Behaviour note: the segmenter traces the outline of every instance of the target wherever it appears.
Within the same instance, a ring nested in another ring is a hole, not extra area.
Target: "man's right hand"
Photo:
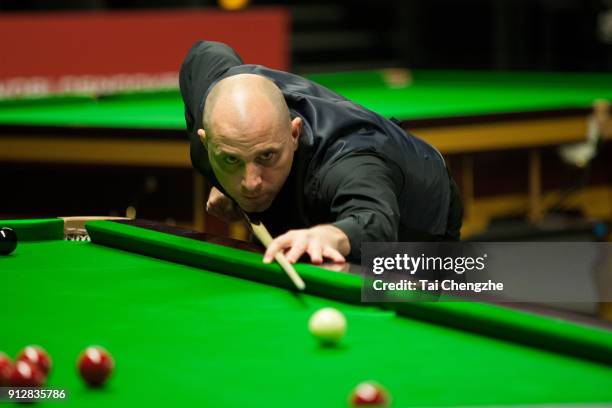
[[[214,216],[227,223],[235,222],[241,220],[242,216],[240,210],[235,202],[214,187],[212,186],[206,206],[206,210],[209,214]]]

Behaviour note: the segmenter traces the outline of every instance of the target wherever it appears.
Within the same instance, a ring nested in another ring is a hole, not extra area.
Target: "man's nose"
[[[260,188],[262,183],[261,172],[261,167],[254,163],[247,163],[245,167],[245,172],[241,184],[243,191],[250,194],[258,192]]]

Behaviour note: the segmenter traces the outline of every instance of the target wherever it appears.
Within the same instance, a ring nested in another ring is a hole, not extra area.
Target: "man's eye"
[[[262,153],[259,157],[261,161],[267,161],[271,160],[274,156],[274,152],[264,152],[266,153]]]
[[[238,159],[236,157],[232,156],[225,156],[224,159],[223,159],[226,164],[233,165],[238,163]]]

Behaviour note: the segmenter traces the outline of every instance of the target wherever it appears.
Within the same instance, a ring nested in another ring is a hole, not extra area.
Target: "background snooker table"
[[[12,255],[0,258],[0,307],[2,311],[1,348],[12,356],[26,344],[37,343],[49,350],[55,363],[48,386],[69,390],[68,406],[136,406],[145,405],[237,407],[342,407],[354,385],[369,378],[383,383],[393,396],[393,406],[477,406],[612,403],[612,332],[563,322],[485,304],[456,302],[382,305],[359,303],[361,277],[301,264],[297,266],[307,285],[307,294],[296,295],[285,288],[290,284],[277,266],[260,264],[260,255],[110,221],[97,221],[87,224],[92,242],[65,241],[62,219],[2,221],[16,229],[21,243]],[[104,390],[87,390],[76,376],[75,361],[79,352],[89,344],[103,344],[117,360],[115,373]],[[320,348],[306,329],[308,318],[318,307],[335,306],[346,314],[349,332],[338,348]],[[451,318],[444,325],[444,314]]]
[[[474,71],[412,71],[408,83],[393,86],[387,78],[387,70],[312,74],[308,78],[386,117],[393,117],[406,122],[408,128],[435,128],[429,131],[421,130],[421,136],[430,141],[443,152],[474,150],[487,150],[514,146],[551,144],[580,140],[584,137],[584,123],[576,123],[577,117],[582,122],[596,99],[612,100],[612,74],[486,72]],[[91,130],[107,136],[113,134],[120,139],[135,134],[129,130],[141,129],[140,137],[174,136],[184,140],[184,122],[182,102],[178,91],[143,92],[109,95],[59,96],[55,97],[0,101],[0,125],[5,136],[22,131],[31,135],[65,132],[85,138],[95,136],[84,131]],[[440,136],[441,130],[448,123],[454,125],[461,123],[494,123],[489,129],[488,140],[475,142],[471,139],[484,137],[473,128],[467,140],[447,140],[447,136]],[[528,141],[525,135],[515,135],[513,142],[498,129],[512,122],[531,121],[539,118],[547,120],[546,124],[553,128],[544,135],[531,129],[522,127],[534,141]],[[149,159],[159,161],[159,165],[175,165],[188,164],[188,157]],[[0,158],[17,159],[14,152],[6,151]],[[117,159],[131,164],[131,158],[118,155]],[[2,144],[18,142],[9,138]],[[31,157],[38,159],[37,152],[30,152]],[[65,156],[66,161],[77,160]]]
[[[536,148],[584,140],[593,102],[599,99],[612,100],[612,74],[537,73],[458,71],[414,71],[410,82],[402,86],[388,81],[388,70],[309,75],[311,79],[386,117],[394,117],[401,121],[404,128],[429,141],[444,154],[469,154],[475,152],[525,148],[534,149],[529,161],[530,217],[536,221],[541,215],[540,159]],[[166,168],[191,168],[184,128],[183,106],[178,91],[165,91],[114,95],[53,97],[30,100],[0,101],[0,163],[40,163],[161,167]],[[473,216],[474,180],[472,161],[463,159],[460,176],[467,216]],[[202,179],[194,173],[193,225],[200,229],[204,226],[203,202],[205,194]]]

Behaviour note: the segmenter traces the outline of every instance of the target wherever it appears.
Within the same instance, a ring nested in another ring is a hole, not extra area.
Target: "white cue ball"
[[[345,334],[347,325],[345,317],[338,309],[327,307],[319,310],[312,315],[309,321],[309,331],[322,343],[326,345],[333,345],[340,341]]]

